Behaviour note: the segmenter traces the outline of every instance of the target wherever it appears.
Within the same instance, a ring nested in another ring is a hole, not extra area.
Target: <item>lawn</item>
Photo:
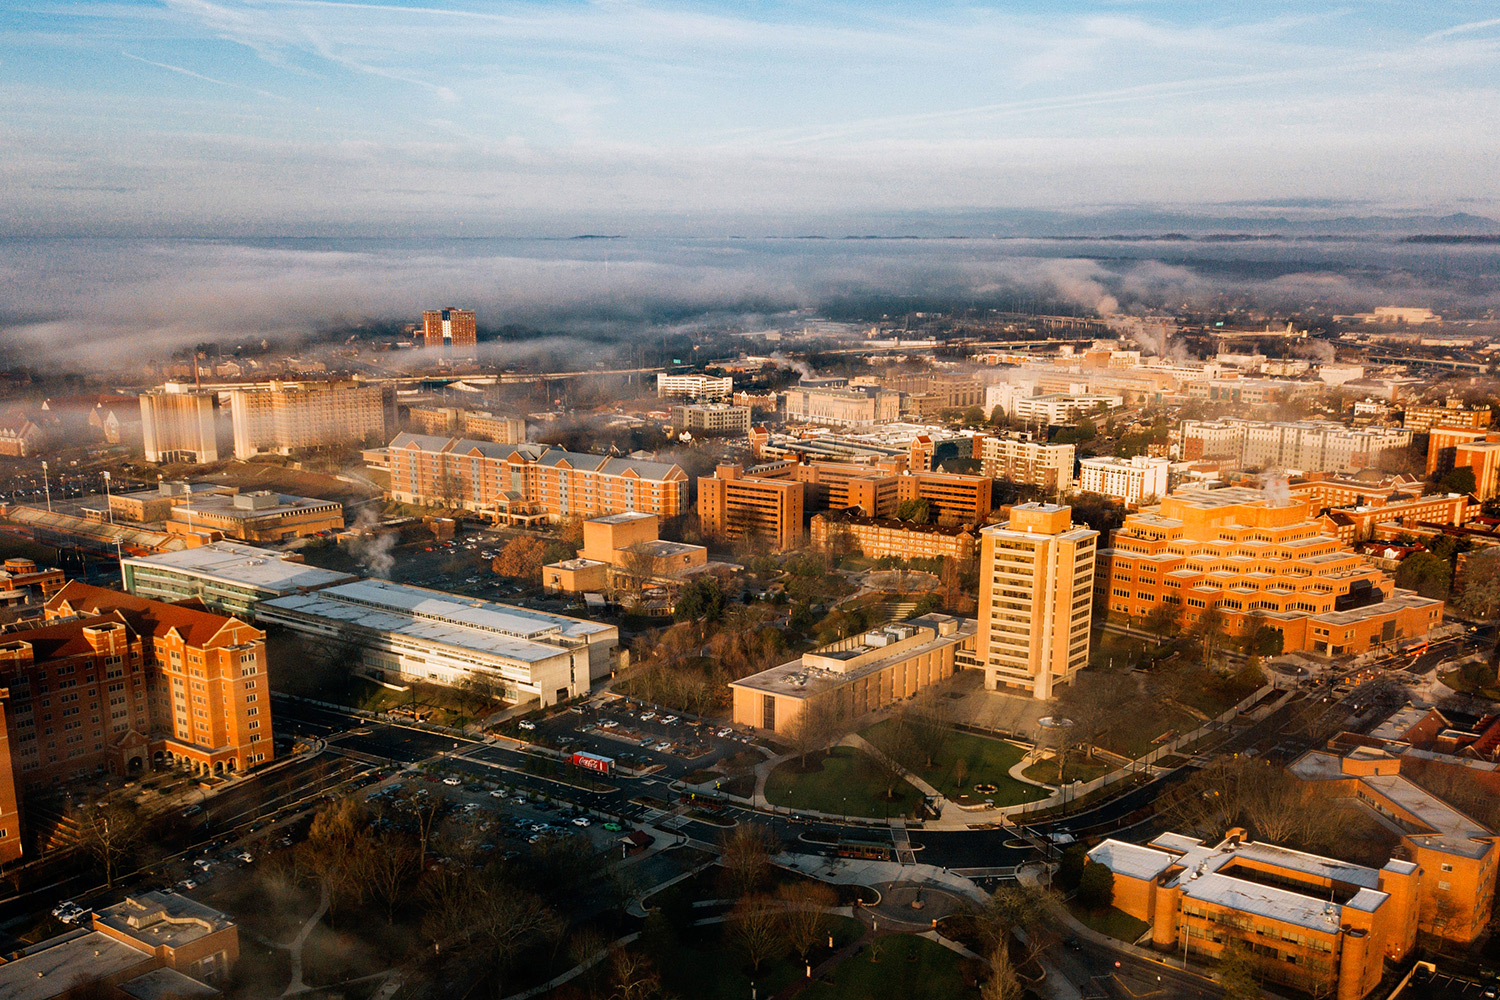
[[[958,802],[992,800],[1000,806],[1038,800],[1049,795],[1049,790],[1025,784],[1010,777],[1008,771],[1022,759],[1024,752],[1021,748],[1004,741],[950,730],[933,755],[933,766],[919,771],[920,777],[946,796]],[[873,732],[877,739],[882,728],[895,724],[894,720],[887,720],[869,728],[862,733],[868,740]],[[962,759],[967,770],[962,786],[956,779],[957,764]],[[996,785],[997,792],[978,793],[973,788],[980,783]]]
[[[807,1000],[954,1000],[979,997],[977,988],[968,984],[962,970],[965,959],[940,945],[912,935],[899,935],[880,939],[845,961],[833,971],[830,982],[816,981],[799,995]]]
[[[663,954],[650,954],[668,995],[706,1000],[743,1000],[751,995],[752,984],[760,997],[772,997],[804,975],[804,966],[794,953],[763,963],[758,971],[753,973],[737,946],[725,939],[724,924],[692,930],[686,941],[665,943]],[[865,927],[851,918],[830,916],[829,920],[837,949],[846,946],[862,936]],[[827,948],[814,948],[810,957],[815,963],[827,954]]]
[[[1495,671],[1484,663],[1469,663],[1439,677],[1441,682],[1456,691],[1481,697],[1492,700],[1500,699],[1500,686],[1497,686]]]
[[[785,762],[773,771],[766,784],[766,798],[775,805],[844,815],[870,817],[911,814],[922,794],[904,780],[895,789],[896,798],[888,802],[884,797],[884,780],[879,769],[866,755],[848,747],[835,747],[829,756],[819,761],[815,755],[809,755],[809,768],[815,768],[803,774],[796,759]]]
[[[1133,943],[1149,928],[1149,924],[1130,915],[1112,906],[1103,910],[1090,910],[1069,901],[1068,907],[1073,916],[1087,926],[1095,931],[1128,943]]]
[[[1087,782],[1115,770],[1118,766],[1100,757],[1090,760],[1085,752],[1069,751],[1064,767],[1063,778],[1065,782]],[[1056,758],[1037,761],[1029,766],[1022,772],[1024,776],[1032,780],[1053,784],[1057,784],[1058,770]]]

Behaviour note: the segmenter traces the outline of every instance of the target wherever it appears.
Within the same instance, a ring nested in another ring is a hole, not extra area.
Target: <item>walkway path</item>
[[[315,913],[305,922],[295,939],[284,947],[289,951],[292,974],[291,980],[281,996],[286,997],[311,989],[303,981],[303,968],[302,949],[307,939],[330,907],[330,895],[325,883],[321,889],[320,904]]]

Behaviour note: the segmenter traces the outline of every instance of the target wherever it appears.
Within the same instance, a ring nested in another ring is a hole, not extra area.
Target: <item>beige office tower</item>
[[[1013,507],[1008,521],[981,530],[979,605],[980,619],[975,655],[984,668],[986,689],[1010,688],[1028,691],[1038,699],[1052,698],[1056,684],[1069,682],[1088,661],[1097,531],[1072,524],[1070,506],[1031,502]]]
[[[169,383],[140,395],[143,443],[146,460],[152,462],[214,463],[219,460],[219,435],[216,393],[196,390],[186,383]]]

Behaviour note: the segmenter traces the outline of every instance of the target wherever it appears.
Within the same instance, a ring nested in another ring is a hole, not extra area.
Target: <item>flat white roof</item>
[[[597,637],[616,632],[610,625],[467,598],[451,594],[377,580],[362,580],[303,595],[294,595],[260,603],[258,613],[276,621],[278,611],[295,616],[309,616],[527,664],[548,660]]]
[[[357,579],[354,575],[310,566],[286,560],[278,553],[238,543],[220,541],[196,548],[148,556],[125,558],[124,564],[145,567],[156,567],[223,583],[282,593],[320,588]]]

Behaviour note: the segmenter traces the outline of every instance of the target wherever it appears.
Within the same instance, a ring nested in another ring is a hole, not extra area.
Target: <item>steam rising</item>
[[[1281,474],[1271,473],[1264,476],[1261,486],[1269,506],[1277,507],[1290,505],[1292,501],[1287,478]]]
[[[398,541],[395,533],[379,531],[380,519],[368,508],[362,508],[351,530],[357,533],[350,544],[350,552],[369,575],[382,578],[388,577],[395,561],[391,553]]]

